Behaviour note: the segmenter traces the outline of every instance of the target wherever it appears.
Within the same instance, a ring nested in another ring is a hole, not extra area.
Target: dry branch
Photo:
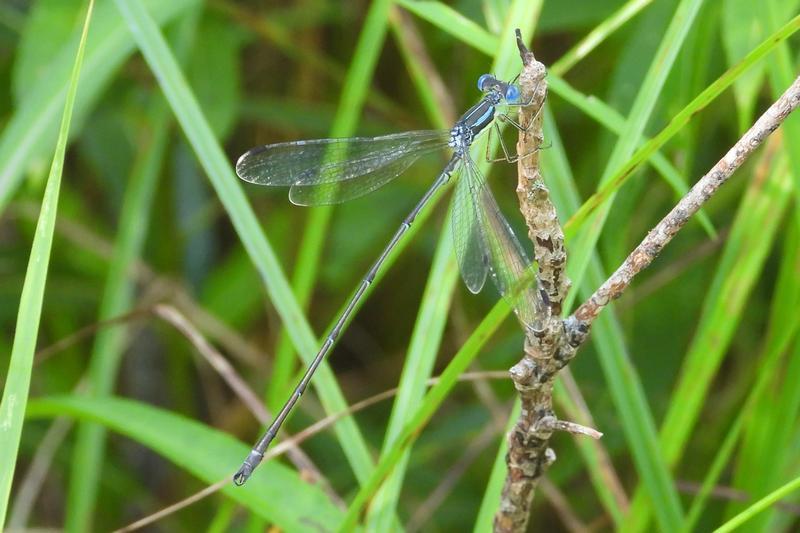
[[[582,433],[595,438],[600,436],[593,429],[558,420],[553,410],[552,399],[553,382],[562,368],[573,358],[577,350],[587,339],[593,320],[610,301],[621,296],[636,274],[648,266],[683,226],[784,120],[800,103],[800,77],[796,80],[727,153],[678,203],[648,234],[610,278],[569,317],[561,319],[562,304],[571,285],[565,274],[566,256],[563,232],[539,167],[538,149],[543,142],[541,110],[547,93],[544,67],[523,44],[518,33],[518,44],[524,67],[519,79],[523,102],[530,100],[529,106],[521,108],[519,120],[526,130],[521,131],[517,147],[519,180],[517,193],[538,263],[537,281],[549,300],[549,313],[535,329],[526,328],[524,356],[509,372],[520,397],[522,408],[520,417],[508,436],[507,475],[493,529],[498,532],[525,532],[535,489],[547,468],[555,459],[555,453],[548,445],[553,432],[559,430]]]
[[[517,192],[538,263],[537,279],[542,290],[546,293],[550,312],[542,318],[537,330],[526,330],[524,357],[509,371],[520,397],[522,407],[519,419],[508,435],[507,474],[498,511],[495,517],[494,530],[500,532],[525,531],[535,488],[547,468],[555,459],[555,453],[547,445],[558,425],[552,406],[552,385],[557,372],[574,356],[574,349],[565,339],[565,330],[560,317],[561,307],[570,284],[565,274],[566,258],[563,232],[539,168],[539,149],[543,139],[541,110],[547,95],[546,70],[525,47],[518,34],[518,44],[524,67],[519,80],[523,101],[530,101],[530,105],[520,109],[520,123],[527,129],[520,134],[517,150],[521,157],[518,164],[519,177]]]
[[[635,275],[648,266],[686,223],[691,216],[697,212],[744,162],[786,118],[800,103],[800,76],[765,112],[716,165],[694,185],[691,189],[678,203],[648,234],[607,281],[602,284],[589,299],[578,308],[574,314],[579,326],[587,333],[592,321],[609,302],[620,297]]]

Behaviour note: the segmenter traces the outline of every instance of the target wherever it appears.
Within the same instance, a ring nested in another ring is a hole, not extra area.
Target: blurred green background
[[[671,132],[617,193],[596,245],[584,226],[569,226],[575,304],[613,270],[686,189],[708,170],[797,75],[795,0],[632,0],[397,2],[299,0],[295,2],[102,0],[95,7],[68,148],[30,392],[6,526],[108,531],[144,517],[233,473],[260,431],[258,421],[176,324],[175,312],[222,354],[270,410],[276,410],[294,385],[300,365],[295,351],[317,346],[305,324],[320,338],[369,266],[444,163],[442,157],[422,160],[389,187],[334,209],[293,207],[284,191],[239,184],[231,171],[237,156],[254,145],[298,139],[445,127],[480,96],[474,83],[484,71],[510,78],[519,70],[512,29],[521,26],[536,57],[550,69],[542,170],[564,222],[651,137],[669,127]],[[797,213],[800,125],[794,117],[757,152],[600,321],[570,369],[603,439],[597,444],[559,434],[551,441],[558,458],[535,500],[531,531],[646,530],[680,525],[708,531],[798,475],[800,383],[800,255]],[[310,391],[286,427],[292,435],[341,408],[330,388],[338,386],[350,404],[402,385],[399,405],[390,396],[301,444],[325,482],[309,485],[285,455],[263,466],[263,475],[243,489],[228,488],[147,527],[167,531],[335,528],[378,460],[390,461],[397,474],[363,517],[370,530],[483,531],[497,506],[506,425],[514,403],[514,387],[501,373],[522,357],[522,334],[515,321],[489,314],[497,299],[493,286],[474,297],[460,283],[445,226],[446,198],[424,216],[331,355],[328,392]],[[0,374],[5,381],[21,290],[86,3],[72,0],[6,0],[0,3]],[[428,375],[438,375],[472,335],[480,352],[402,461],[388,460],[387,445],[413,417]],[[489,173],[494,193],[522,241],[526,233],[516,207],[514,165],[494,164]],[[793,530],[800,510],[791,498],[747,523],[752,531]],[[571,385],[558,389],[557,412],[565,419],[579,418]],[[486,320],[499,326],[489,337],[474,332]],[[713,489],[708,500],[696,497],[706,479]],[[688,122],[669,122],[689,105]],[[261,226],[247,225],[253,212]]]

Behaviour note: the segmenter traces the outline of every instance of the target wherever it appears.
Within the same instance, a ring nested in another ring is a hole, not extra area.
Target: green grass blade
[[[761,274],[767,254],[770,250],[789,197],[790,180],[783,165],[774,166],[767,180],[753,181],[740,206],[718,268],[706,297],[696,333],[684,359],[679,380],[669,403],[669,407],[660,431],[662,449],[669,465],[674,466],[681,457],[684,447],[695,424],[707,392],[741,318],[745,302]],[[646,498],[641,490],[636,490],[628,523],[633,531],[645,529],[648,516]]]
[[[447,33],[453,36],[487,55],[493,56],[505,37],[501,33],[501,39],[493,35],[477,23],[466,17],[451,7],[437,1],[397,0],[398,4],[410,12],[421,18],[442,29]]]
[[[800,286],[796,274],[800,261],[800,247],[798,243],[798,226],[791,224],[783,240],[782,258],[770,310],[768,331],[761,355],[755,359],[760,362],[755,374],[757,378],[755,384],[750,390],[746,401],[728,432],[722,445],[708,472],[701,488],[694,500],[688,514],[684,530],[688,532],[694,529],[713,487],[717,484],[718,480],[734,451],[745,423],[756,417],[767,415],[775,410],[771,398],[765,394],[773,383],[775,377],[781,375],[779,371],[783,356],[792,340],[800,329],[800,316],[795,312],[800,304]],[[749,470],[743,465],[751,455],[749,438],[745,435],[740,449],[738,463],[734,478],[734,487],[742,487],[736,479],[759,475],[756,463]],[[753,426],[750,431],[756,432],[759,428]],[[763,437],[763,432],[756,435]]]
[[[591,336],[615,407],[620,416],[622,428],[633,455],[635,465],[641,479],[647,484],[649,493],[662,495],[660,501],[667,502],[679,499],[669,475],[667,466],[659,449],[656,427],[641,381],[629,357],[624,337],[612,307],[606,309],[593,326]],[[545,138],[551,141],[554,149],[542,153],[543,166],[551,189],[551,194],[561,216],[567,216],[579,207],[579,198],[563,146],[551,115],[547,111],[545,123]],[[589,266],[586,282],[580,293],[588,295],[606,279],[598,260],[594,258]],[[600,498],[612,516],[617,516],[616,500],[606,487],[595,485]],[[603,479],[594,462],[588,461],[587,466],[592,470],[592,479]]]
[[[450,128],[455,120],[454,114],[458,111],[446,109],[447,105],[441,102],[442,96],[437,95],[424,65],[413,47],[415,43],[409,42],[404,31],[399,8],[393,7],[391,17],[391,28],[397,45],[414,86],[427,115],[436,128],[445,129]]]
[[[658,442],[656,424],[640,379],[626,349],[620,324],[612,314],[602,313],[595,321],[592,330],[592,341],[598,352],[599,360],[616,409],[621,419],[621,425],[632,454],[636,469],[659,523],[675,521],[678,527],[681,521],[680,499],[669,472],[662,448]],[[596,262],[592,262],[587,273],[587,283],[581,290],[582,297],[589,297],[597,285],[607,279]]]
[[[108,396],[101,402],[82,396],[62,396],[37,399],[30,402],[27,417],[51,417],[68,415],[98,423],[146,446],[207,484],[212,484],[229,477],[231,464],[236,464],[250,449],[229,435],[177,414],[135,401]],[[312,523],[321,527],[341,521],[343,513],[330,500],[319,487],[309,484],[292,469],[276,461],[268,461],[259,468],[244,487],[235,487],[230,481],[220,492],[285,531],[306,531]]]
[[[768,74],[773,98],[778,98],[794,80],[796,72],[795,62],[791,48],[784,39],[777,46],[775,61],[769,63]],[[800,139],[800,119],[792,115],[783,123],[782,128],[786,139],[784,147],[795,146]],[[776,3],[776,0],[768,1],[769,20],[768,29],[778,28],[775,33],[779,33],[787,25],[792,23],[795,19],[790,20],[786,25],[780,27],[779,11],[781,7],[786,8],[784,4]],[[800,176],[800,154],[797,150],[786,149],[791,170],[795,176]],[[796,200],[800,199],[800,187],[795,179],[794,191]],[[795,221],[800,224],[800,216]]]
[[[450,242],[449,223],[442,230],[427,282],[398,385],[398,390],[384,437],[383,451],[387,449],[400,430],[411,409],[417,405],[425,392],[425,383],[430,376],[438,352],[457,275],[457,267],[454,262],[452,246]],[[388,530],[397,505],[410,453],[406,451],[400,460],[398,466],[376,496],[371,506],[366,520],[371,530]],[[406,43],[397,15],[392,13],[392,28],[404,59],[420,98],[425,102],[428,114],[437,126],[446,129],[449,125],[418,60]],[[414,226],[422,225],[418,219]]]
[[[681,0],[663,37],[631,109],[625,129],[615,145],[600,179],[600,186],[606,185],[634,152],[654,109],[663,86],[686,36],[702,3],[702,0]],[[607,200],[601,203],[597,210],[578,231],[573,234],[570,257],[567,271],[570,278],[576,286],[582,285],[584,274],[599,237],[613,201],[613,193]],[[662,515],[660,519],[668,519],[660,526],[668,530],[676,528],[680,515],[678,508],[673,508],[669,515]],[[573,291],[571,297],[567,298],[565,308],[569,308],[577,293]]]
[[[411,344],[402,379],[385,438],[383,452],[388,450],[398,437],[402,428],[422,399],[425,378],[430,376],[446,319],[445,313],[458,275],[448,222],[441,233],[436,254],[436,262],[426,287],[426,297],[420,310],[412,339],[427,340],[423,345]],[[518,54],[515,41],[511,37],[517,21],[524,20],[529,21],[519,29],[528,37],[541,9],[541,1],[513,1],[506,18],[503,34],[508,36],[498,51],[491,71],[507,78],[518,67]],[[370,522],[369,529],[386,530],[389,513],[396,506],[408,461],[410,451],[403,451],[389,478],[373,500],[368,518]],[[427,300],[429,287],[438,292],[436,300]],[[434,316],[423,316],[437,309],[440,315],[434,323]],[[485,172],[487,166],[482,163]],[[448,289],[444,295],[442,289]],[[430,325],[436,329],[430,330]]]
[[[168,108],[160,95],[155,95],[148,116],[147,135],[141,136],[150,140],[135,161],[122,205],[113,252],[109,265],[97,320],[102,322],[131,311],[135,286],[130,274],[130,265],[139,258],[149,226],[151,204],[167,147],[169,114]],[[78,429],[72,459],[72,468],[67,497],[65,530],[78,532],[92,529],[92,520],[99,488],[100,474],[104,458],[105,430],[101,425],[81,424]],[[88,372],[88,396],[100,398],[112,393],[125,347],[126,330],[122,327],[99,330],[93,345]],[[181,55],[185,57],[195,32],[198,10],[194,9],[180,23],[175,32]]]
[[[431,376],[446,324],[453,292],[458,276],[458,266],[455,260],[451,236],[450,216],[440,232],[439,242],[411,337],[396,395],[384,438],[383,451],[388,450],[398,437],[406,421],[423,398],[428,380]],[[374,499],[367,517],[367,530],[387,531],[393,518],[410,455],[408,451],[403,454],[396,467]]]
[[[43,199],[21,295],[9,368],[0,405],[0,466],[0,523],[0,529],[5,521],[27,403],[45,288],[47,279],[64,161],[69,131],[94,3],[90,0],[88,6],[79,44],[68,86],[56,147]]]
[[[625,118],[611,106],[596,98],[584,95],[572,87],[561,78],[552,74],[548,79],[549,85],[553,93],[563,98],[613,133],[621,135],[625,127]],[[689,189],[686,180],[664,155],[657,151],[658,147],[648,154],[647,158],[639,160],[641,162],[647,159],[653,167],[673,190],[677,198],[682,197]],[[711,238],[716,238],[717,233],[704,210],[700,210],[698,214],[698,220]],[[652,141],[644,137],[639,141],[640,150],[649,145]],[[575,223],[571,219],[567,223],[568,227]],[[580,212],[577,206],[574,211]]]
[[[355,527],[362,509],[372,497],[392,470],[398,463],[404,451],[414,443],[424,427],[458,382],[458,377],[465,372],[471,363],[479,354],[481,348],[510,313],[510,309],[504,300],[500,300],[473,332],[442,373],[437,384],[430,389],[419,406],[408,420],[402,432],[391,447],[382,455],[370,477],[362,486],[351,503],[344,520],[339,526],[338,531],[352,531]]]
[[[654,0],[630,0],[601,23],[569,50],[556,62],[549,69],[552,74],[562,76],[595,49],[611,35],[651,3]]]
[[[238,235],[264,281],[271,301],[277,310],[298,351],[306,362],[310,362],[318,350],[318,343],[294,296],[272,248],[261,228],[245,196],[239,181],[232,171],[231,165],[211,130],[174,57],[155,23],[139,0],[117,0],[116,4],[120,9],[150,67],[158,79],[161,88],[197,157],[209,178]],[[357,478],[365,478],[373,466],[364,439],[352,417],[346,417],[335,424],[335,433]],[[346,410],[347,403],[329,366],[323,361],[313,382],[327,413],[334,413]]]
[[[563,143],[550,107],[545,107],[544,130],[544,139],[551,145],[551,149],[542,152],[541,159],[545,179],[550,189],[550,194],[560,218],[564,219],[579,207],[579,196]],[[594,450],[596,443],[582,443],[578,442],[578,446],[588,470],[590,478],[601,502],[616,525],[621,522],[622,512],[617,503],[617,499],[605,481],[605,476],[596,457]],[[624,338],[616,338],[620,331],[609,329],[604,322],[594,328],[593,335],[598,335],[602,339],[608,339],[602,345],[625,346]],[[557,380],[554,390],[554,397],[557,403],[563,404],[569,400]],[[635,392],[640,388],[625,396],[624,403],[631,404],[641,402],[647,406],[643,399],[635,397]],[[614,313],[614,309],[607,309],[607,313]],[[590,276],[594,274],[594,269],[591,269]],[[633,372],[632,376],[638,381]],[[655,428],[652,433],[655,437]],[[606,352],[600,352],[601,356]]]
[[[45,76],[34,86],[30,88],[28,96],[20,104],[6,124],[0,137],[0,212],[2,212],[18,188],[29,165],[53,150],[56,140],[57,124],[62,110],[74,58],[70,53],[69,47],[65,47],[63,51],[54,59]],[[113,6],[108,2],[101,2],[97,7],[94,17],[93,29],[86,46],[82,87],[75,104],[75,122],[85,115],[99,94],[122,63],[133,52],[135,43]],[[147,4],[154,19],[161,25],[165,24],[189,7],[199,4],[199,0],[176,0],[165,2],[158,0],[147,0]],[[79,36],[75,35],[76,44]]]
[[[387,30],[391,0],[379,0],[371,4],[347,73],[329,137],[347,137],[353,135],[360,117]],[[302,308],[307,307],[317,276],[323,249],[327,236],[329,223],[334,209],[333,206],[321,206],[311,211],[305,229],[296,261],[297,266],[292,281],[292,287],[298,301]],[[276,358],[276,371],[273,375],[268,388],[272,408],[277,410],[291,391],[287,389],[287,383],[294,384],[292,380],[286,381],[293,368],[293,354],[287,341],[280,338]]]
[[[740,62],[728,70],[710,85],[674,116],[665,128],[632,155],[627,163],[619,168],[610,179],[603,184],[599,190],[582,205],[580,210],[568,221],[565,228],[568,234],[575,234],[580,227],[584,225],[592,214],[611,197],[630,177],[641,162],[654,153],[670,139],[695,115],[738,79],[752,66],[762,59],[778,45],[800,29],[800,15],[790,21],[766,39]]]
[[[508,449],[506,434],[511,431],[519,416],[521,408],[521,402],[517,399],[514,403],[508,422],[500,440],[500,444],[492,467],[473,529],[473,533],[480,533],[492,530],[493,520],[499,505],[507,471],[506,462],[506,456]]]
[[[721,13],[720,36],[728,63],[733,64],[759,43],[763,37],[761,33],[764,15],[767,11],[762,3],[729,0],[722,3]],[[740,131],[744,131],[752,121],[758,96],[762,88],[767,65],[760,62],[734,83],[733,88],[733,93],[738,113]]]
[[[98,323],[122,315],[131,310],[135,286],[129,268],[140,256],[149,224],[151,207],[156,184],[163,161],[168,139],[168,110],[159,95],[148,116],[147,135],[143,135],[149,142],[132,172],[121,210],[117,236],[98,316]],[[83,424],[78,430],[73,457],[67,509],[66,530],[85,531],[90,529],[91,519],[97,494],[101,468],[104,458],[104,430],[101,426]],[[125,347],[126,330],[122,328],[107,328],[98,332],[93,346],[89,368],[89,395],[96,398],[111,394]]]
[[[791,445],[790,432],[793,428],[798,407],[797,388],[791,384],[796,383],[800,353],[796,349],[780,373],[776,374],[771,386],[771,396],[762,400],[757,407],[757,415],[750,419],[739,453],[739,462],[734,481],[735,488],[743,490],[753,498],[766,494],[772,488],[787,479],[787,468],[794,454]],[[766,66],[773,97],[777,98],[794,79],[795,69],[791,51],[786,42],[781,42],[771,62]],[[793,148],[800,139],[800,122],[797,117],[790,117],[782,127],[784,152],[788,158],[791,175],[800,177],[800,155]],[[747,526],[755,530],[766,530],[776,512],[772,510],[757,517]],[[779,25],[776,2],[771,1],[767,3],[766,17],[767,21],[766,31]],[[776,289],[775,295],[776,305],[783,302],[785,294],[794,294],[798,281],[795,277],[783,287]],[[728,517],[743,509],[742,505],[732,503],[728,510]],[[800,193],[800,188],[795,177],[793,184],[795,199]],[[795,311],[789,311],[788,318],[796,315]],[[792,224],[796,226],[798,221],[796,214]]]
[[[749,507],[744,511],[715,530],[714,533],[726,533],[733,531],[759,513],[767,509],[776,502],[800,488],[800,477],[797,478],[777,489]]]

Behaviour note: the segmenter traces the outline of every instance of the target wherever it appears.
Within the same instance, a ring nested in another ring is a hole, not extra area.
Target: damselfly
[[[375,137],[361,137],[287,142],[257,147],[242,155],[236,165],[236,172],[241,179],[255,184],[290,187],[289,199],[297,205],[323,205],[339,203],[365,195],[393,180],[424,154],[448,148],[453,151],[452,157],[431,186],[405,219],[373,265],[348,303],[296,388],[263,436],[252,450],[233,478],[238,485],[243,484],[257,466],[291,410],[304,392],[316,369],[337,341],[345,324],[390,252],[408,230],[418,214],[444,184],[455,176],[460,176],[453,198],[452,227],[455,248],[463,281],[471,292],[479,293],[490,273],[499,291],[514,307],[521,322],[532,327],[545,306],[539,290],[529,289],[523,279],[531,263],[498,206],[469,151],[476,137],[491,126],[498,127],[495,118],[499,105],[520,106],[520,90],[516,85],[503,82],[487,73],[478,79],[478,88],[485,95],[461,117],[449,131],[415,131]],[[497,115],[514,124],[508,115]],[[504,149],[507,160],[516,160]]]

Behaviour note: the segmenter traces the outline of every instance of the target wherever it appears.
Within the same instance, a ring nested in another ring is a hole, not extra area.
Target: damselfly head
[[[503,84],[491,74],[484,74],[479,77],[477,85],[479,90],[485,93],[498,88]]]
[[[485,74],[479,77],[477,85],[481,92],[486,93],[493,91],[502,97],[507,103],[518,103],[520,96],[520,90],[516,85],[510,84],[499,80],[491,74]]]

